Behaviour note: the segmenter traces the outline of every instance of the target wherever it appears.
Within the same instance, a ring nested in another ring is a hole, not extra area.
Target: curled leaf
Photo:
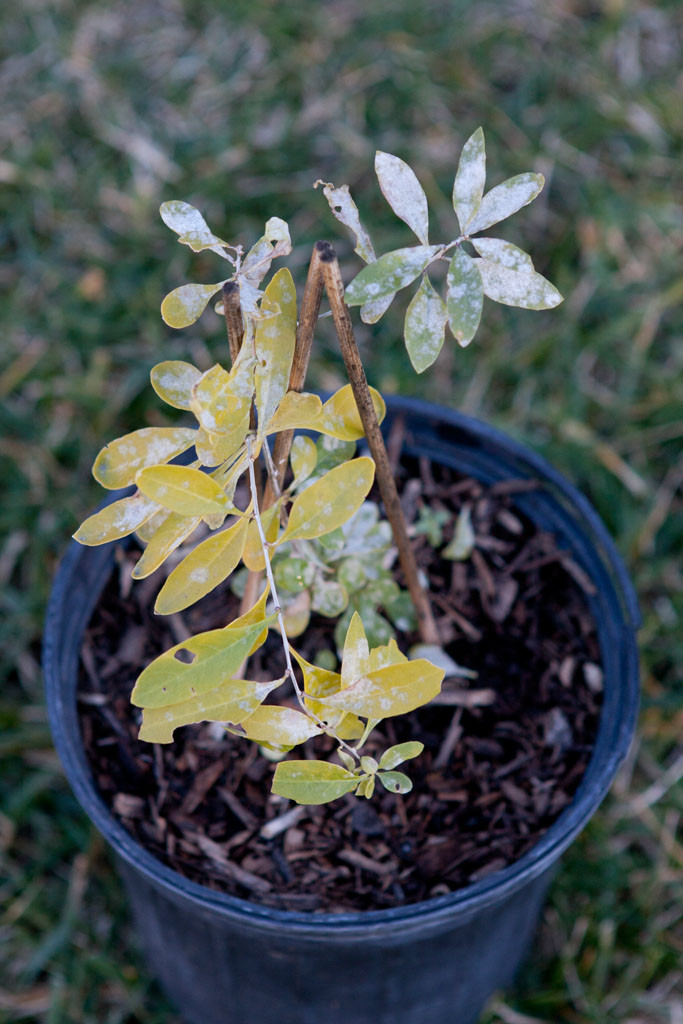
[[[489,191],[483,198],[476,214],[468,226],[468,234],[472,235],[485,229],[505,219],[533,201],[543,188],[545,179],[542,174],[527,172],[512,177]]]
[[[274,705],[262,705],[251,715],[240,723],[247,738],[259,743],[267,743],[277,747],[293,747],[320,733],[321,729],[310,717],[295,709]]]
[[[317,395],[289,391],[284,396],[277,410],[267,425],[267,434],[272,434],[280,431],[294,429],[315,429],[315,423],[322,410],[322,402]]]
[[[459,248],[455,252],[449,266],[447,278],[447,296],[446,303],[450,328],[455,338],[462,347],[467,346],[474,336],[479,325],[483,304],[483,292],[482,279],[475,261]]]
[[[348,686],[342,688],[339,693],[322,699],[327,705],[340,708],[364,718],[382,719],[403,714],[427,703],[439,693],[444,672],[426,660],[420,659],[382,668],[363,676]]]
[[[293,475],[292,487],[295,489],[308,478],[315,469],[318,457],[316,444],[312,439],[303,435],[297,435],[292,442],[290,457]]]
[[[388,153],[377,151],[375,159],[375,169],[382,192],[395,213],[401,219],[411,228],[423,245],[428,245],[428,204],[424,191],[411,167],[401,159]]]
[[[295,285],[290,270],[285,267],[276,273],[266,288],[261,308],[279,310],[275,316],[258,322],[254,340],[256,358],[255,375],[255,391],[260,433],[265,434],[266,428],[279,406],[288,389],[295,344],[297,310]]]
[[[199,524],[201,520],[200,516],[187,516],[174,512],[168,512],[165,518],[150,538],[144,551],[130,575],[135,579],[145,578],[157,569],[175,549],[189,537]]]
[[[417,373],[421,373],[435,361],[444,343],[446,324],[448,320],[446,305],[433,287],[426,273],[418,290],[412,300],[406,313],[404,333],[406,347],[413,366]]]
[[[355,441],[364,437],[364,430],[353,393],[351,385],[347,384],[341,388],[326,401],[317,420],[312,425],[313,429],[342,441]],[[371,387],[369,389],[379,424],[383,421],[386,414],[386,405],[380,393],[375,389]]]
[[[367,263],[373,262],[376,258],[370,237],[362,225],[357,207],[350,194],[349,188],[346,184],[337,188],[331,183],[325,183],[319,180],[314,186],[323,185],[323,191],[332,212],[338,221],[346,226],[355,234],[356,240],[355,252]]]

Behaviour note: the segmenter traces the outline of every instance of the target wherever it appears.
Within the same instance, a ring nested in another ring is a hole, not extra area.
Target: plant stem
[[[254,459],[251,453],[252,440],[250,435],[247,439],[247,452],[249,479],[253,506],[254,519],[256,523],[263,554],[266,575],[274,605],[274,612],[276,613],[284,652],[286,668],[285,674],[291,681],[295,691],[297,699],[303,713],[314,722],[324,732],[329,735],[356,759],[360,760],[358,753],[337,735],[333,729],[325,723],[307,707],[303,693],[296,678],[289,648],[280,602],[270,561],[267,542],[261,521],[254,469]]]
[[[329,245],[321,254],[325,284],[348,376],[376,469],[377,482],[398,550],[400,562],[417,616],[420,635],[425,644],[439,644],[440,640],[428,596],[420,581],[418,568],[410,540],[398,493],[357,345],[348,308],[344,300],[344,287],[336,254]]]

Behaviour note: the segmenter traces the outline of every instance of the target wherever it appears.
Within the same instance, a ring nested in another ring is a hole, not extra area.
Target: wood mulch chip
[[[532,848],[571,800],[591,756],[603,693],[599,646],[587,600],[592,582],[550,535],[539,530],[515,507],[515,495],[536,485],[511,479],[488,487],[423,460],[403,465],[402,494],[412,521],[423,503],[456,513],[469,504],[478,545],[467,562],[444,561],[423,536],[415,538],[418,563],[429,577],[435,612],[446,650],[457,663],[477,672],[477,679],[446,679],[443,700],[401,718],[385,720],[372,735],[365,752],[372,754],[404,739],[421,739],[425,752],[406,766],[415,786],[404,798],[378,788],[370,802],[350,796],[321,807],[298,807],[269,793],[273,766],[253,744],[206,724],[181,728],[172,745],[152,745],[136,740],[140,712],[128,702],[136,676],[151,659],[189,634],[222,626],[236,614],[236,600],[224,585],[172,621],[151,615],[151,598],[160,584],[157,578],[129,587],[130,555],[122,544],[117,553],[118,566],[105,589],[83,641],[79,701],[83,739],[98,789],[127,830],[166,865],[211,888],[291,911],[333,912],[389,908],[452,892],[505,867]],[[250,662],[250,678],[275,678],[282,673],[280,639],[272,637]],[[332,647],[330,620],[315,616],[299,648],[311,661],[317,649]],[[334,747],[328,737],[314,738],[292,756],[327,757]],[[418,638],[401,636],[404,650]],[[444,543],[451,539],[452,525],[445,530]]]

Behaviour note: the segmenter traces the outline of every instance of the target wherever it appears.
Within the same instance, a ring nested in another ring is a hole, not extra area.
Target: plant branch
[[[325,284],[348,376],[365,433],[376,468],[377,482],[398,550],[400,562],[417,616],[420,635],[425,644],[439,644],[440,640],[428,596],[419,579],[419,572],[387,453],[355,338],[348,308],[344,300],[344,287],[337,257],[332,247],[328,246],[321,256]]]

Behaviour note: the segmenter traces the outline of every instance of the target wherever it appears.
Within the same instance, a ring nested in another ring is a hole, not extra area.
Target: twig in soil
[[[434,769],[443,769],[448,762],[462,734],[462,728],[460,724],[460,720],[462,715],[462,711],[459,706],[454,713],[447,731],[438,753],[433,762]]]
[[[274,838],[294,825],[307,813],[307,809],[302,806],[296,806],[264,824],[259,833],[263,838],[269,840]]]

